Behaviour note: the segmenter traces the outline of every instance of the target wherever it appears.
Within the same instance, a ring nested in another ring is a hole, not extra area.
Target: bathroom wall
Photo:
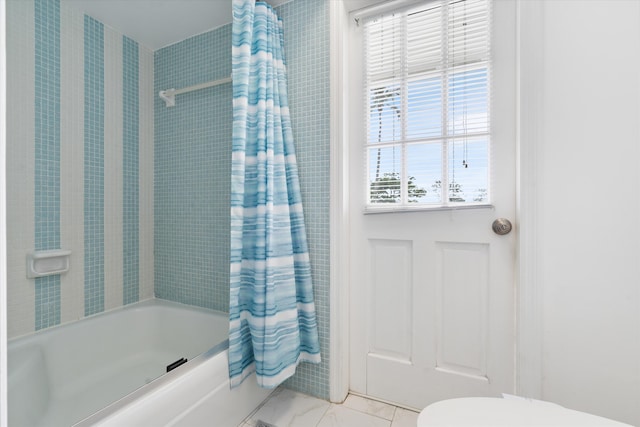
[[[229,200],[231,144],[232,100],[231,83],[178,96],[175,107],[167,108],[161,100],[155,100],[155,293],[157,297],[220,310],[228,311],[229,263]],[[329,24],[327,0],[294,0],[276,8],[284,24],[290,108],[297,155],[311,260],[323,362],[319,365],[300,364],[296,375],[286,383],[289,387],[324,398],[329,396],[329,132]],[[155,52],[155,91],[182,87],[231,76],[231,26],[227,25]]]
[[[84,317],[153,296],[153,112],[153,55],[151,51],[93,19],[78,12],[59,0],[7,0],[7,94],[8,116],[7,124],[8,308],[8,333],[10,338]],[[72,250],[70,270],[65,274],[35,279],[26,279],[26,254],[31,251],[59,248]]]
[[[8,62],[8,155],[8,325],[11,338],[154,296],[219,310],[228,309],[229,185],[231,134],[231,84],[179,96],[176,107],[168,108],[154,95],[158,90],[184,86],[230,76],[230,24],[154,52],[97,21],[76,11],[62,0],[11,0],[7,1]],[[276,8],[284,21],[289,77],[289,94],[312,265],[323,361],[321,365],[301,365],[289,386],[327,399],[328,395],[329,284],[329,112],[328,1],[295,0]],[[25,278],[27,252],[58,248],[72,250],[70,272],[37,280]]]
[[[229,83],[215,87],[176,96],[176,106],[168,108],[158,96],[155,100],[155,267],[155,293],[156,297],[228,312],[229,290],[230,163],[231,159],[232,89]],[[230,48],[231,44],[231,25],[222,27],[155,51],[155,92],[171,88],[179,88],[231,76]]]
[[[534,296],[539,295],[539,317],[533,320],[541,329],[539,353],[524,356],[542,360],[537,397],[576,409],[640,426],[640,263],[640,169],[635,165],[640,153],[640,52],[637,47],[640,40],[640,3],[618,0],[580,2],[558,0],[537,2],[541,12],[532,27],[534,34],[523,34],[523,38],[538,40],[539,53],[523,49],[522,55],[534,55],[532,65],[541,69],[531,77],[535,86],[522,88],[524,101],[533,94],[536,114],[526,116],[528,127],[535,130],[532,148],[536,158],[531,187],[526,189],[535,217]]]
[[[329,241],[330,159],[330,104],[329,71],[330,67],[329,48],[329,0],[295,0],[275,8],[284,23],[285,35],[285,48],[288,76],[289,101],[294,134],[307,233],[311,260],[322,360],[321,365],[302,364],[298,366],[297,374],[286,382],[287,387],[325,399],[329,398],[329,308],[330,245]]]

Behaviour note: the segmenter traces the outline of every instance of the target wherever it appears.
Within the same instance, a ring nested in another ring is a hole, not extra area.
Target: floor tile
[[[391,421],[371,415],[348,408],[342,405],[337,405],[333,404],[322,418],[317,427],[390,427]]]
[[[392,420],[395,412],[395,406],[350,394],[343,404],[346,407],[362,412],[382,418],[389,420]]]
[[[303,427],[316,426],[331,404],[326,401],[309,396],[286,389],[283,389],[268,400],[249,420],[249,425],[255,425],[258,419],[279,427]]]
[[[417,421],[419,413],[401,408],[397,408],[392,422],[391,427],[414,427],[417,425]]]

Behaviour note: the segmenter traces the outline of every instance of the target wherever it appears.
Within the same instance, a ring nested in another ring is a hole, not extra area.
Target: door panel
[[[487,308],[488,298],[488,272],[489,246],[485,244],[467,243],[436,242],[436,290],[437,296],[435,305],[437,332],[436,350],[437,356],[436,363],[437,369],[453,374],[486,378],[488,312]]]
[[[369,242],[371,273],[371,294],[373,301],[371,313],[370,345],[369,356],[387,358],[402,362],[411,363],[412,345],[411,339],[413,335],[412,320],[412,296],[413,278],[412,265],[413,255],[412,242],[408,240],[398,240],[372,239]],[[393,282],[393,286],[388,285]]]
[[[491,224],[498,217],[515,219],[515,1],[494,1],[492,46],[493,44],[491,158],[491,206],[460,209],[364,214],[366,190],[363,131],[359,126],[350,126],[350,206],[350,387],[353,391],[418,409],[441,399],[470,396],[497,396],[504,392],[513,393],[514,364],[514,272],[516,232],[501,237],[492,231]],[[361,92],[362,65],[355,61],[350,70],[349,98],[352,123],[362,123],[364,97]],[[351,29],[350,48],[355,59],[361,47],[356,24]]]

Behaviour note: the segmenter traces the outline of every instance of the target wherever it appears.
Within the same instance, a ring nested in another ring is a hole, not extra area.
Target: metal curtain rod
[[[173,89],[164,90],[159,92],[159,96],[165,103],[166,107],[170,107],[175,106],[175,96],[177,95],[186,93],[223,84],[230,83],[233,79],[230,77],[220,79],[187,87],[180,89]]]

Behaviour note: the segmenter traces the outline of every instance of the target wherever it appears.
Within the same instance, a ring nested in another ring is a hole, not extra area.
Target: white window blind
[[[405,208],[427,205],[440,206],[489,203],[490,113],[490,0],[440,0],[427,2],[410,9],[368,18],[363,22],[364,32],[366,115],[366,152],[369,208]]]

